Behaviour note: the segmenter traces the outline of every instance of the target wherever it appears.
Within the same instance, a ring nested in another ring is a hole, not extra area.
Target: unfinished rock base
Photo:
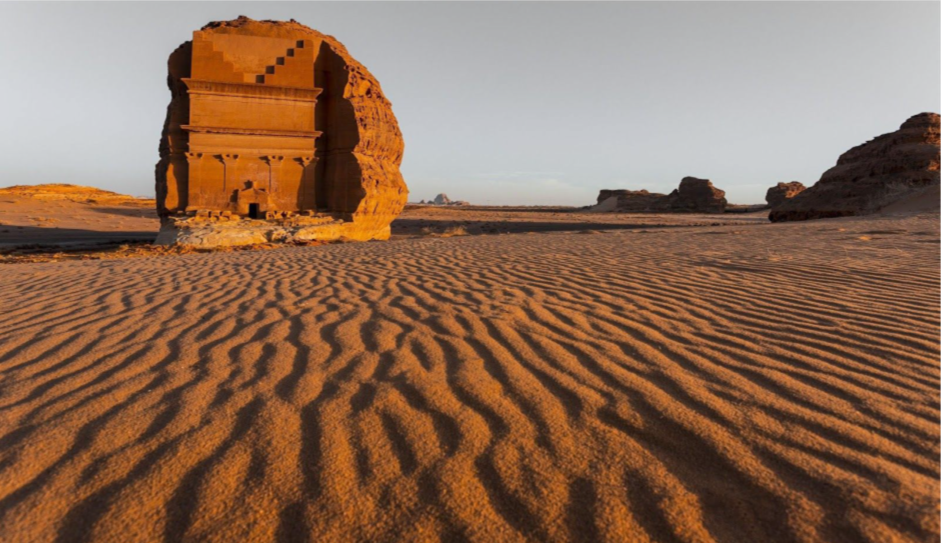
[[[341,219],[322,216],[297,216],[259,220],[245,219],[233,214],[216,213],[208,216],[164,218],[155,243],[159,245],[174,245],[205,249],[257,245],[272,243],[288,243],[322,241],[365,241],[373,239],[383,240],[390,238],[390,225],[376,225],[360,235],[360,230],[351,222]]]

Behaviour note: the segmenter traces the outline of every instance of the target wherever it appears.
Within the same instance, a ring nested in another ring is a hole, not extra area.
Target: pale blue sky
[[[768,186],[793,179],[812,185],[843,151],[894,128],[916,112],[941,110],[941,3],[734,3],[215,3],[162,3],[0,4],[0,71],[4,120],[0,134],[0,186],[56,182],[90,185],[137,195],[152,194],[158,142],[169,96],[165,83],[167,55],[204,23],[245,15],[258,19],[294,19],[336,37],[377,76],[392,104],[407,142],[403,171],[415,201],[440,193],[482,204],[590,204],[600,188],[630,188],[669,192],[686,175],[710,178],[735,203],[760,203]]]

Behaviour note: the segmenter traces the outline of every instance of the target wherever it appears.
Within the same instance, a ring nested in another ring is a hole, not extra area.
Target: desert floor
[[[56,259],[55,252],[110,252],[96,257],[127,256],[113,250],[121,245],[150,243],[155,239],[160,226],[153,199],[136,198],[94,188],[71,185],[27,185],[0,189],[0,262],[9,261],[10,254],[40,254]],[[731,224],[757,224],[767,222],[767,212],[714,215],[680,214],[636,214],[594,213],[570,207],[523,207],[429,206],[409,205],[393,224],[392,239],[427,236],[451,236],[456,231],[463,235],[502,234],[532,232],[551,232]]]
[[[89,246],[151,241],[159,228],[154,199],[138,199],[89,187],[69,185],[39,185],[0,188],[0,256],[11,249],[24,246],[47,246],[56,245],[62,247]]]
[[[338,540],[759,542],[764,541],[937,541],[939,534],[939,215],[930,213],[771,225],[753,216],[727,217],[742,224],[647,229],[651,217],[601,216],[579,231],[447,237],[401,235],[393,241],[256,251],[2,265],[0,297],[0,541],[327,541]],[[430,211],[403,217],[414,231],[447,226]],[[463,226],[527,232],[498,217]]]

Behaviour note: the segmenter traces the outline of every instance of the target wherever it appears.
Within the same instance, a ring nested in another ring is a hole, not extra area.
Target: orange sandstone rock
[[[209,23],[170,55],[168,84],[172,95],[162,136],[156,174],[157,207],[163,224],[158,243],[193,245],[235,245],[277,239],[388,239],[392,220],[404,209],[408,191],[399,169],[405,144],[389,102],[374,77],[335,39],[295,22],[257,21],[241,17],[232,21]]]

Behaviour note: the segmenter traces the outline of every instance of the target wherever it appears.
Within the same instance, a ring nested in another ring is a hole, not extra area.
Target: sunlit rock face
[[[157,206],[163,225],[158,242],[197,245],[236,245],[266,241],[333,239],[365,240],[389,238],[391,221],[404,209],[408,190],[399,170],[405,145],[391,106],[374,77],[335,39],[295,22],[255,21],[242,16],[235,20],[207,24],[170,55],[168,83],[172,95],[160,144],[160,159],[156,169]]]
[[[836,165],[825,172],[816,184],[772,210],[770,219],[776,222],[871,214],[915,192],[939,183],[939,115],[935,113],[921,113],[908,119],[897,131],[881,135],[866,143],[853,148],[840,156]]]
[[[803,184],[797,181],[787,182],[789,183],[780,182],[773,187],[769,188],[766,194],[766,201],[769,207],[773,209],[778,207],[787,200],[803,192],[806,188]]]

